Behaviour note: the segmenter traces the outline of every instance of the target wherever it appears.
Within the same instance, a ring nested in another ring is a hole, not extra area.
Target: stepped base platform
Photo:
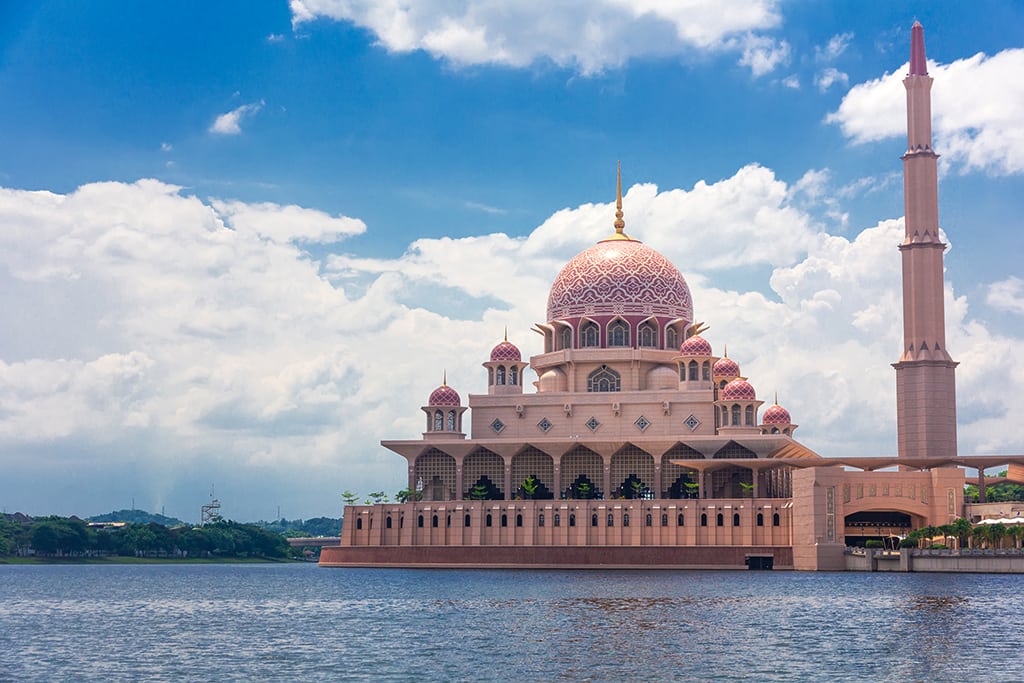
[[[323,567],[459,568],[528,569],[705,569],[728,570],[765,569],[789,570],[793,568],[793,549],[787,546],[763,547],[737,546],[692,546],[686,547],[664,546],[611,547],[561,546],[554,547],[486,546],[343,546],[322,548],[319,565]]]

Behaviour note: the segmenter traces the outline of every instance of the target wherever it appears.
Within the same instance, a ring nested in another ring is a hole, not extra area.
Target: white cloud
[[[793,74],[788,76],[781,80],[782,85],[788,88],[793,89],[800,89],[800,82],[799,77],[795,74]]]
[[[817,62],[829,63],[841,56],[849,46],[854,36],[850,31],[832,36],[825,46],[815,46],[815,58]]]
[[[744,45],[741,58],[739,61],[740,65],[750,67],[753,77],[759,77],[772,71],[778,66],[787,62],[790,54],[790,45],[785,41],[780,41],[764,36],[749,36],[743,41]]]
[[[987,304],[997,309],[1005,311],[1024,315],[1024,280],[1013,275],[1006,279],[989,285],[986,300]]]
[[[88,184],[67,195],[0,188],[0,399],[0,467],[21,476],[0,478],[4,504],[31,512],[99,512],[110,508],[112,486],[124,496],[140,491],[172,512],[203,501],[213,480],[236,518],[257,518],[269,499],[298,515],[321,514],[343,490],[398,490],[404,481],[404,462],[376,445],[380,438],[417,438],[423,427],[419,406],[447,369],[449,383],[465,396],[486,390],[481,364],[506,327],[526,356],[541,350],[531,324],[543,320],[549,283],[568,258],[611,232],[614,208],[610,202],[560,210],[523,238],[498,234],[417,240],[395,259],[336,253],[319,261],[300,247],[307,241],[329,242],[364,230],[362,222],[305,208],[199,199],[172,186],[151,181]],[[721,180],[661,191],[649,183],[631,186],[624,199],[627,231],[672,258],[690,282],[698,318],[712,326],[707,338],[720,350],[725,343],[763,399],[775,392],[802,426],[797,436],[825,455],[886,454],[896,449],[892,362],[900,346],[899,220],[885,221],[848,239],[823,232],[797,204],[829,195],[827,170],[813,171],[790,187],[763,166],[748,166]],[[1023,449],[1024,406],[1013,399],[1024,378],[1024,340],[998,336],[967,316],[967,300],[947,291],[948,346],[958,361],[962,452]],[[721,273],[750,268],[771,271],[768,295],[732,288]],[[9,482],[47,480],[48,495]],[[1006,282],[1012,300],[1020,301],[1020,282]]]
[[[751,33],[776,28],[780,21],[777,0],[747,0],[730,4],[727,12],[714,0],[676,2],[661,0],[576,0],[554,3],[532,0],[509,3],[472,0],[454,5],[443,0],[420,0],[414,3],[376,2],[369,0],[290,0],[294,28],[321,17],[350,22],[373,31],[382,46],[393,53],[421,50],[457,65],[494,64],[521,67],[545,60],[589,74],[620,65],[633,57],[657,57],[694,51],[742,50],[744,63],[754,70],[772,68],[788,54],[788,46]]]
[[[173,146],[170,143],[166,142],[162,142],[160,148],[162,152],[169,152],[173,150]]]
[[[819,72],[815,78],[815,86],[823,93],[836,84],[847,85],[849,81],[848,75],[833,67],[828,67]]]
[[[260,111],[265,104],[262,100],[259,102],[242,105],[231,111],[218,116],[210,127],[209,132],[222,135],[237,135],[242,132],[241,125],[241,121],[245,118],[249,117]]]
[[[979,170],[998,175],[1024,173],[1024,81],[1018,77],[1024,69],[1024,49],[1009,49],[990,57],[981,53],[946,65],[929,62],[929,74],[934,80],[932,100],[934,147],[943,157],[943,163],[967,170]],[[909,67],[906,63],[898,71],[852,87],[836,111],[828,115],[826,122],[838,124],[845,135],[857,144],[906,135],[905,92],[901,82]]]

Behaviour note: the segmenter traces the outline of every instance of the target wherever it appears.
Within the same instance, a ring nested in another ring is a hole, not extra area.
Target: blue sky
[[[95,514],[130,503],[192,519],[215,482],[230,516],[240,519],[338,514],[338,492],[399,489],[404,462],[377,446],[378,439],[417,437],[421,404],[444,370],[463,396],[484,390],[481,363],[504,329],[527,354],[538,349],[529,327],[543,317],[546,290],[562,263],[608,230],[616,160],[623,163],[627,230],[670,256],[687,278],[716,351],[725,343],[765,400],[775,392],[801,425],[799,437],[822,454],[889,454],[896,450],[892,363],[899,350],[898,253],[904,115],[902,85],[912,22],[924,23],[934,85],[936,148],[943,155],[939,215],[952,247],[947,254],[949,347],[958,361],[961,452],[1022,452],[1021,411],[1011,398],[1021,382],[1024,298],[1020,220],[1024,194],[1024,37],[1024,9],[1016,2],[865,3],[749,2],[722,14],[715,3],[593,2],[419,2],[406,11],[391,3],[303,0],[290,3],[5,3],[0,8],[0,366],[0,504],[9,511]]]

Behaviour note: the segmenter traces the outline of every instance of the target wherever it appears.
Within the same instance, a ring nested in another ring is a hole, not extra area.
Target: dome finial
[[[774,405],[778,405],[778,395],[777,390],[774,394]]]
[[[443,369],[443,379],[442,386],[447,386],[446,375],[446,369],[447,368]]]
[[[728,346],[724,344],[723,347],[723,357],[728,357],[727,347]]]
[[[623,219],[622,202],[621,166],[621,160],[617,165],[617,184],[616,207],[616,219],[614,223],[615,231],[618,236],[624,236],[624,231],[625,223]]]
[[[504,341],[508,342],[507,333],[507,324],[504,329]]]

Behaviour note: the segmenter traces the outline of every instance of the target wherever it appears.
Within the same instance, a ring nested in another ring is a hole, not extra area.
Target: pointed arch
[[[624,318],[615,318],[608,324],[606,337],[608,347],[628,347],[631,345],[630,334],[630,325]]]
[[[587,380],[587,392],[616,392],[621,391],[621,378],[619,373],[605,365],[601,365],[600,367],[589,374]]]

